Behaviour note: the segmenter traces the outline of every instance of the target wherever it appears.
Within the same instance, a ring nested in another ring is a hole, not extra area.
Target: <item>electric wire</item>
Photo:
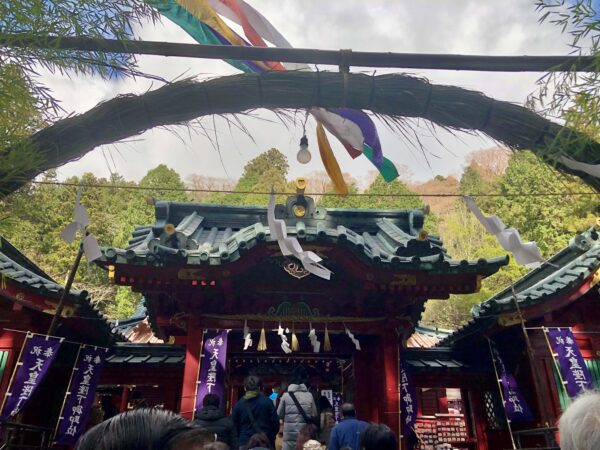
[[[417,193],[396,194],[388,193],[349,193],[346,195],[328,192],[323,193],[313,192],[307,192],[303,195],[310,196],[356,197],[386,197],[390,198],[411,197],[454,197],[459,198],[467,195],[473,197],[504,197],[508,198],[519,197],[573,196],[600,196],[600,192],[588,191],[581,192],[533,192],[511,193],[481,193],[477,194],[443,193],[425,193],[421,194]],[[228,189],[216,189],[184,188],[151,186],[143,186],[82,183],[51,181],[32,181],[29,183],[40,185],[46,185],[67,186],[89,188],[114,189],[146,191],[183,192],[217,193],[234,194],[259,195],[269,195],[273,193],[276,195],[295,195],[295,192],[245,191],[239,191]]]

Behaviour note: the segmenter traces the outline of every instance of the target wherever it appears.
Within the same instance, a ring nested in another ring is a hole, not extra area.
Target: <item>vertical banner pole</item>
[[[547,327],[542,327],[543,333],[547,344],[556,370],[562,387],[562,389],[565,394],[567,400],[567,404],[570,404],[571,399],[566,389],[566,383],[563,377],[557,360],[556,359],[556,354],[553,349],[548,336],[547,331],[548,331]]]
[[[196,407],[199,385],[199,377],[202,363],[202,359],[204,352],[204,337],[207,331],[206,329],[203,329],[199,357],[198,370],[196,376],[196,386],[193,405],[192,417],[192,421],[195,419]]]
[[[533,383],[537,406],[540,413],[540,417],[545,427],[549,427],[550,423],[545,406],[542,401],[540,384],[539,379],[539,372],[535,361],[534,352],[527,330],[524,318],[520,309],[513,284],[511,284],[512,295],[519,318],[522,332],[525,341],[527,353],[532,373]]]
[[[21,363],[22,355],[28,339],[29,339],[34,335],[28,331],[22,345],[17,359],[5,394],[0,408],[0,414],[2,414],[6,402],[9,395],[12,395],[11,390],[14,379],[15,376]]]
[[[503,409],[507,423],[508,428],[513,450],[517,449],[512,430],[511,422],[506,411],[504,395],[502,387],[500,378],[498,373],[495,359],[491,344],[489,337],[486,337],[488,343],[490,354],[492,361],[499,391]]]
[[[401,381],[401,372],[400,351],[400,347],[398,342],[396,342],[397,352],[397,367],[398,381],[397,386],[399,406],[398,417],[398,422],[399,442],[400,448],[402,445],[402,438],[403,436],[401,410],[402,412],[402,404]],[[397,331],[398,337],[399,337],[398,329]]]
[[[69,395],[71,395],[71,391],[72,383],[77,366],[81,350],[85,345],[83,344],[79,344],[77,354],[73,366],[66,393],[65,394],[57,421],[52,437],[52,441],[50,442],[55,442],[57,431],[58,433],[58,428],[62,419],[63,414],[66,402]]]

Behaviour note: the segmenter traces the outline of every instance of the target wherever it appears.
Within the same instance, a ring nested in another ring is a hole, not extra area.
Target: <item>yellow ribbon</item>
[[[321,122],[317,122],[317,138],[320,155],[326,170],[334,186],[335,190],[338,194],[344,195],[348,195],[348,189],[343,177],[341,170],[333,152]]]
[[[220,34],[233,45],[242,46],[246,46],[246,43],[223,21],[209,4],[207,0],[176,0],[174,1],[199,20],[209,26]],[[267,65],[260,61],[252,61],[265,70],[271,70]]]

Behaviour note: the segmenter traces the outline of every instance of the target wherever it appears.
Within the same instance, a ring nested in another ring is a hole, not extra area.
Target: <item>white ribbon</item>
[[[62,239],[69,243],[73,243],[75,239],[77,231],[80,230],[85,233],[85,229],[89,225],[90,217],[86,209],[80,203],[82,191],[82,186],[79,186],[77,191],[73,215],[73,221],[67,225],[60,235]],[[88,265],[95,260],[100,258],[102,255],[97,239],[92,235],[87,233],[83,239],[82,242],[83,249]]]
[[[320,351],[321,342],[318,339],[316,334],[316,330],[311,326],[313,325],[309,323],[310,332],[309,333],[309,339],[313,348],[313,352],[317,353],[321,352]]]
[[[563,156],[558,159],[560,163],[573,170],[583,172],[595,177],[600,178],[600,164],[594,165],[577,161]]]
[[[356,349],[356,350],[361,351],[361,348],[359,340],[355,337],[353,333],[346,327],[345,326],[345,331],[346,333],[354,344]]]
[[[469,196],[464,196],[464,200],[467,206],[489,233],[495,235],[498,242],[503,249],[512,253],[516,262],[530,268],[534,268],[544,261],[535,242],[533,241],[527,242],[523,242],[518,231],[514,228],[507,228],[500,218],[496,216],[485,216],[478,207],[473,199]]]
[[[277,332],[281,339],[282,340],[281,345],[282,350],[287,354],[292,353],[292,351],[288,342],[287,337],[284,333],[284,329],[281,327],[281,323],[280,322],[278,328]],[[285,332],[289,332],[290,331],[286,328]]]
[[[304,251],[296,237],[287,237],[287,228],[284,220],[279,219],[275,219],[275,196],[272,191],[270,198],[267,214],[271,237],[277,240],[280,250],[284,256],[294,256],[299,260],[307,271],[319,277],[329,280],[331,275],[331,271],[319,263],[322,259],[312,251]]]
[[[244,323],[243,331],[244,339],[244,345],[243,350],[247,350],[249,348],[253,345],[253,343],[251,335],[250,330],[247,324],[247,320],[245,320]]]

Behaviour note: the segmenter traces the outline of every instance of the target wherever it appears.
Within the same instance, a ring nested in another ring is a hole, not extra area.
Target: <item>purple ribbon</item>
[[[416,390],[410,373],[407,369],[404,361],[401,361],[400,370],[400,405],[401,413],[402,431],[403,435],[408,436],[414,432],[414,426],[417,414],[417,405]]]
[[[220,332],[207,332],[205,336],[204,345],[204,353],[202,357],[198,383],[199,383],[196,400],[196,411],[201,410],[204,397],[208,394],[214,394],[219,397],[222,405],[224,398],[224,381],[227,351],[227,341],[228,333],[226,329]]]
[[[503,390],[504,402],[504,406],[507,417],[510,421],[515,423],[520,422],[529,422],[534,420],[533,415],[526,401],[521,392],[513,375],[507,369],[498,351],[492,343],[491,348],[497,371],[500,377],[500,382]]]
[[[571,398],[575,397],[584,391],[593,389],[593,381],[590,372],[585,363],[585,361],[570,329],[564,328],[551,328],[546,331],[552,347],[557,356],[561,373],[564,380],[566,389],[568,394]]]
[[[108,349],[104,348],[82,346],[74,368],[70,388],[63,409],[57,428],[55,444],[73,446],[84,431],[90,413],[94,404],[95,396],[100,377],[100,373],[105,361]]]
[[[369,145],[373,151],[373,163],[376,167],[381,168],[384,162],[384,159],[378,133],[374,123],[370,117],[361,110],[357,110],[345,108],[340,108],[333,110],[333,112],[355,123],[360,129],[363,135],[365,144]],[[362,149],[358,149],[357,150],[362,151]]]
[[[54,359],[62,341],[61,338],[33,335],[26,338],[16,374],[15,375],[12,384],[6,394],[7,398],[1,415],[0,416],[0,421],[10,420],[20,412],[33,394],[45,376]]]

